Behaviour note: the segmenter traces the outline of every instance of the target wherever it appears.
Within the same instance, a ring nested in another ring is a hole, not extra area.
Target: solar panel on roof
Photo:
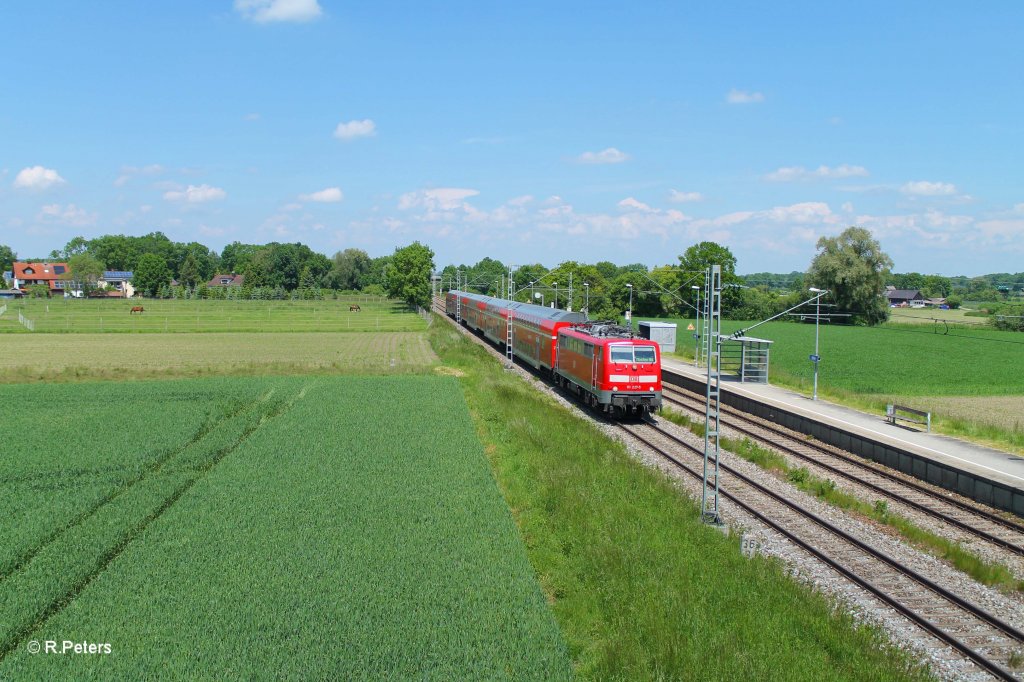
[[[66,269],[65,266],[59,265],[54,265],[54,273],[57,274],[64,274]]]

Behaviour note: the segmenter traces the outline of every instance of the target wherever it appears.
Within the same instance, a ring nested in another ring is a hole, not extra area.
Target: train
[[[615,323],[590,321],[581,313],[455,290],[446,293],[446,313],[496,344],[507,345],[508,323],[512,321],[512,351],[516,358],[542,372],[548,373],[554,383],[577,395],[583,403],[598,411],[614,417],[641,416],[660,409],[662,402],[661,350],[656,342],[636,337],[631,330]]]

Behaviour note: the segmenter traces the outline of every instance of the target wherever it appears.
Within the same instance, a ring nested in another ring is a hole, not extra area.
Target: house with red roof
[[[32,285],[43,284],[48,287],[50,295],[64,295],[65,288],[70,286],[67,280],[70,271],[67,263],[33,262],[14,262],[12,268],[12,288],[22,290]]]

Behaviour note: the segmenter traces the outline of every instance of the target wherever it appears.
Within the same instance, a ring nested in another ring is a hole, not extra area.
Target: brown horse
[[[361,312],[361,307],[357,304],[351,304],[349,308],[350,312]]]
[[[130,314],[138,313],[141,314],[145,311],[143,306],[134,306],[130,308]]]

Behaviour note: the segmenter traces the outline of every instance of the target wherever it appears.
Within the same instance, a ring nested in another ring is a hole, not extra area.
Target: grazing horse
[[[357,304],[351,304],[349,308],[350,312],[361,312],[361,307]]]
[[[145,311],[143,306],[134,306],[130,308],[130,314],[138,313],[141,314]]]

